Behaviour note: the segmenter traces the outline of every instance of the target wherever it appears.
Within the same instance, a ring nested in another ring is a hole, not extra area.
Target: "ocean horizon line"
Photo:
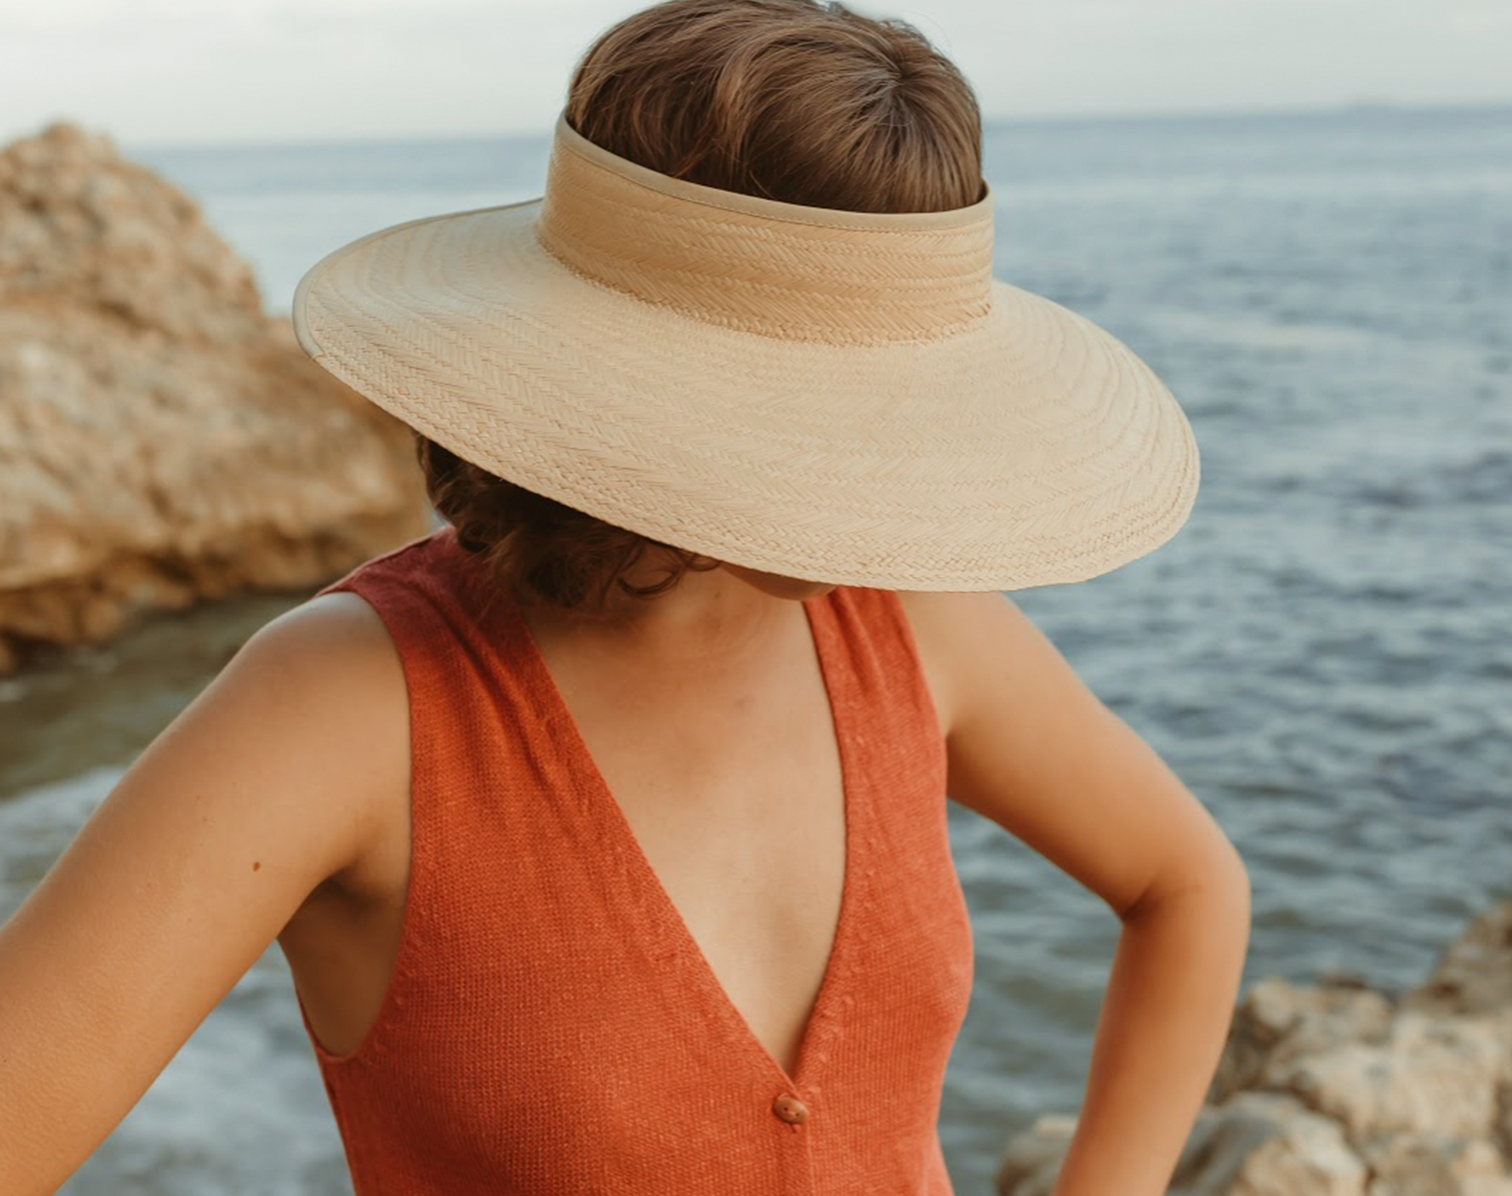
[[[1381,117],[1461,117],[1469,115],[1512,115],[1512,99],[1431,103],[1362,99],[1339,104],[1197,109],[1157,109],[1117,112],[1014,114],[985,114],[983,130],[1135,124],[1139,125],[1212,123]],[[340,148],[456,144],[538,144],[549,140],[549,126],[536,131],[503,128],[495,132],[442,130],[393,136],[358,134],[348,137],[323,136],[306,138],[277,136],[223,139],[122,139],[105,126],[76,115],[60,114],[30,130],[8,134],[1,145],[38,133],[53,123],[68,123],[109,138],[126,154],[144,154],[226,151],[292,151]]]

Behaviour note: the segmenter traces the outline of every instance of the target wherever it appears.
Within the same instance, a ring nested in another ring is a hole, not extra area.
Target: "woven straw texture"
[[[909,591],[1012,589],[1088,579],[1152,551],[1180,528],[1195,501],[1199,461],[1189,425],[1168,390],[1130,350],[1078,314],[991,278],[991,200],[947,214],[874,215],[805,208],[705,188],[650,172],[597,148],[559,123],[545,200],[424,220],[377,233],[329,256],[304,278],[293,311],[300,342],[326,369],[430,438],[497,475],[633,532],[750,568],[811,580]]]

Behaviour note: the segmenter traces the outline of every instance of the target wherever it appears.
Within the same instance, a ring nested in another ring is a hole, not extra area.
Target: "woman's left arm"
[[[1232,1015],[1248,936],[1250,891],[1241,858],[1206,811],[1149,746],[1083,686],[1062,656],[1012,603],[997,595],[905,595],[905,601],[947,738],[950,797],[998,823],[1104,899],[1123,925],[1096,1031],[1083,1111],[1052,1196],[1159,1196],[1164,1193],[1218,1061]]]

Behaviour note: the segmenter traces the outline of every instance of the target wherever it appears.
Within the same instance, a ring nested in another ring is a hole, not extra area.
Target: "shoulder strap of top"
[[[510,613],[509,598],[491,587],[486,576],[448,528],[367,563],[321,592],[354,592],[372,607],[384,624],[400,660],[407,690],[411,752],[412,869],[411,895],[423,904],[433,886],[449,884],[444,863],[447,844],[477,839],[478,821],[499,823],[500,807],[537,768],[535,745],[550,734],[531,684],[524,624]],[[479,850],[503,853],[508,845],[501,837]]]
[[[835,650],[829,656],[847,662],[846,676],[835,680],[836,699],[853,706],[852,725],[865,734],[905,735],[912,743],[899,746],[914,747],[921,739],[939,743],[940,726],[908,619],[896,592],[843,586],[810,605],[815,635],[827,637]]]
[[[474,650],[489,646],[482,624],[490,603],[469,557],[457,544],[450,528],[412,542],[392,552],[369,561],[322,590],[321,594],[346,591],[362,597],[380,617],[394,642],[412,690],[419,684],[444,681],[450,671],[445,660],[456,656],[459,645]]]

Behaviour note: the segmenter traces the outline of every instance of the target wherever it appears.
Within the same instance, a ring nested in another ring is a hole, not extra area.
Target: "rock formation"
[[[0,673],[33,644],[71,644],[105,638],[142,610],[178,607],[245,587],[294,588],[312,585],[425,528],[425,510],[406,431],[303,358],[286,323],[264,315],[250,269],[210,230],[191,199],[149,171],[122,159],[108,142],[66,125],[0,151]]]
[[[1395,1002],[1359,985],[1336,983],[1304,988],[1271,978],[1252,986],[1240,1004],[1210,1097],[1177,1170],[1171,1193],[1183,1196],[1512,1196],[1512,906],[1512,899],[1487,912],[1447,951],[1429,981]],[[1046,1118],[1011,1143],[997,1179],[1001,1196],[1047,1196],[1074,1126],[1071,1118]]]

